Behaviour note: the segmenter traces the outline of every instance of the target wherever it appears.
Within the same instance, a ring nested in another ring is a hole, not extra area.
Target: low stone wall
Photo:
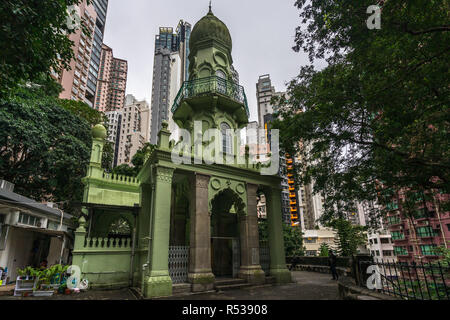
[[[84,239],[81,238],[76,245],[73,255],[73,260],[72,264],[80,267],[82,279],[88,279],[91,289],[117,289],[129,286],[131,250],[131,239],[86,238]]]
[[[327,266],[329,266],[329,262],[328,257],[327,257],[305,256],[302,256],[298,257],[287,257],[286,260],[287,263],[290,264],[295,261],[297,263],[295,264],[304,265]],[[336,266],[338,267],[347,268],[351,266],[350,258],[348,257],[337,257],[336,260]]]
[[[353,279],[349,277],[341,277],[338,282],[339,295],[341,299],[346,300],[401,300],[395,297],[379,293],[356,285]]]
[[[288,268],[292,271],[305,271],[329,274],[331,275],[330,267],[328,266],[312,265],[297,265],[293,268],[291,268],[292,266],[291,264],[287,264]],[[352,271],[348,268],[341,267],[337,267],[336,270],[339,276],[350,276]]]

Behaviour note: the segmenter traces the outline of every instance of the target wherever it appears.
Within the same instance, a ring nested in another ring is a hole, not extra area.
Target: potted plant
[[[28,295],[28,294],[32,293],[33,289],[35,285],[37,272],[34,268],[33,268],[29,266],[23,269],[17,269],[18,276],[16,280],[16,284],[15,289],[14,296]]]

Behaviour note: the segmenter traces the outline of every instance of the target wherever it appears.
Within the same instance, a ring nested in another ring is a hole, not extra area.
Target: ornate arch
[[[220,195],[227,195],[230,199],[231,205],[227,204],[230,206],[234,204],[236,211],[238,215],[247,215],[247,194],[245,184],[244,182],[227,179],[216,177],[211,177],[208,188],[208,202],[210,215],[212,213],[213,205],[213,201]]]

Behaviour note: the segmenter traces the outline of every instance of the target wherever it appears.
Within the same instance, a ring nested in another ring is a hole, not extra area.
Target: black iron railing
[[[247,100],[244,89],[243,87],[231,81],[215,76],[205,78],[197,79],[189,81],[185,81],[179,91],[174,101],[171,111],[174,113],[178,108],[183,100],[186,99],[214,93],[223,95],[235,101],[244,105],[248,117],[249,116],[249,112]]]
[[[376,275],[369,281],[373,283],[377,291],[385,294],[401,298],[407,300],[450,300],[450,268],[448,264],[438,262],[429,264],[419,263],[414,263],[410,264],[395,262],[360,262],[360,270],[365,274],[361,275],[366,279],[371,275],[366,273],[369,266],[376,266],[378,271],[372,271],[378,275],[379,287],[375,286]],[[361,285],[366,285],[366,282]]]

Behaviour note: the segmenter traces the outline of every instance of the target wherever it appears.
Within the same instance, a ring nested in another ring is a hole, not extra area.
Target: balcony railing
[[[244,104],[247,116],[249,116],[249,112],[246,95],[243,87],[235,83],[216,76],[212,76],[205,78],[197,79],[189,81],[185,81],[179,91],[171,109],[173,114],[178,108],[183,100],[213,93],[222,95],[232,99],[236,102]]]

